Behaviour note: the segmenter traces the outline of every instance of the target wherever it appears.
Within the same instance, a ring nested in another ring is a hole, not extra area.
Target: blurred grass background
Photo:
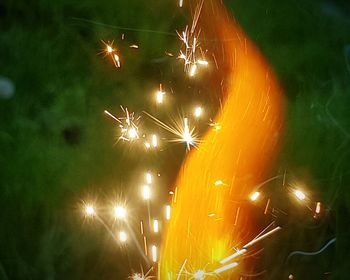
[[[11,79],[15,86],[14,95],[10,98],[0,97],[0,279],[125,279],[129,272],[127,254],[111,247],[102,229],[85,223],[78,209],[80,198],[97,194],[109,194],[111,190],[127,192],[127,185],[134,174],[129,166],[141,167],[144,159],[133,153],[126,156],[125,145],[114,145],[112,124],[102,114],[104,109],[118,110],[120,103],[133,109],[144,108],[146,94],[161,82],[180,81],[182,73],[165,56],[164,51],[177,51],[179,44],[174,31],[183,27],[186,22],[186,15],[176,7],[176,1],[103,0],[71,1],[67,0],[53,1],[44,0],[18,1],[5,0],[0,3],[0,75]],[[295,224],[296,230],[265,249],[275,258],[266,261],[268,272],[263,279],[285,279],[291,269],[302,279],[346,279],[349,272],[350,226],[350,158],[349,151],[350,121],[350,5],[348,1],[237,0],[226,1],[235,16],[249,35],[263,51],[275,69],[286,91],[287,115],[285,146],[281,158],[281,167],[310,182],[310,191],[332,209],[326,226],[312,230]],[[290,268],[282,258],[294,243],[296,249],[319,248],[333,236],[337,237],[336,249],[321,258],[296,258]],[[121,71],[116,70],[110,62],[97,54],[102,47],[100,40],[114,40],[118,43],[124,32],[122,55],[128,60]],[[126,47],[132,42],[141,45],[138,51]],[[139,29],[134,31],[117,28],[118,26]],[[147,30],[160,31],[151,34]],[[332,270],[330,275],[323,273]]]

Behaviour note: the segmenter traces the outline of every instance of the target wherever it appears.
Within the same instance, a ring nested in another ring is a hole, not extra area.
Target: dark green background
[[[105,201],[114,193],[132,194],[134,175],[148,165],[169,171],[163,184],[170,184],[183,155],[183,148],[173,148],[152,157],[139,156],[140,151],[134,151],[122,143],[114,146],[113,124],[102,113],[106,108],[118,113],[120,103],[136,111],[147,110],[155,112],[148,95],[160,82],[176,89],[175,97],[183,102],[195,87],[180,86],[184,80],[179,63],[165,56],[164,51],[177,52],[180,44],[174,32],[186,24],[187,14],[176,7],[176,1],[104,0],[71,1],[67,0],[53,1],[44,0],[18,1],[3,0],[0,4],[0,75],[10,78],[16,86],[14,97],[0,101],[0,279],[125,279],[130,271],[129,263],[138,271],[134,263],[135,252],[131,249],[129,255],[111,242],[101,227],[85,222],[79,210],[79,200],[92,197]],[[300,279],[348,279],[350,263],[350,196],[349,192],[350,174],[350,6],[347,1],[238,0],[226,2],[249,36],[254,40],[273,65],[286,91],[287,113],[285,144],[281,157],[280,171],[285,170],[308,183],[309,192],[326,203],[330,211],[321,224],[311,226],[295,213],[289,223],[291,229],[273,242],[266,244],[265,279],[286,279],[291,270]],[[114,40],[121,50],[126,64],[118,71],[108,60],[97,54],[102,47],[100,40]],[[285,258],[291,250],[315,251],[335,235],[338,242],[318,257],[294,257],[293,261],[286,263]],[[141,45],[137,51],[127,47],[134,43]],[[137,30],[124,30],[119,27],[133,28]],[[332,271],[328,277],[323,273]],[[120,39],[124,32],[125,40]]]

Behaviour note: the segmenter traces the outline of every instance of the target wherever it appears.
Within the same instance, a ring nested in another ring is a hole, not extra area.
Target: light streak
[[[237,262],[233,262],[233,263],[228,264],[221,267],[215,270],[214,269],[214,273],[219,274],[223,272],[233,268],[239,265],[238,264]]]
[[[156,134],[153,134],[152,137],[152,145],[154,148],[158,147],[158,139]]]
[[[153,222],[153,231],[154,233],[158,233],[159,231],[159,221],[156,219],[154,219]]]
[[[170,220],[171,216],[171,206],[170,205],[166,205],[166,215],[165,213],[166,220]]]
[[[255,244],[260,241],[266,238],[276,232],[282,229],[282,228],[278,226],[279,227],[277,227],[266,233],[255,239],[254,239],[246,244],[246,245],[243,246],[243,248],[247,249]]]
[[[154,245],[153,244],[151,248],[152,256],[152,260],[153,262],[157,262],[158,258],[157,253],[157,247]]]
[[[218,180],[214,182],[215,187],[216,186],[220,186],[224,185],[224,184],[222,180]]]
[[[316,205],[315,212],[316,214],[320,214],[321,210],[321,202],[317,202]]]
[[[242,249],[241,249],[237,251],[233,254],[225,258],[220,261],[221,264],[224,264],[246,253],[247,251],[248,250],[244,248]]]
[[[162,84],[160,84],[159,89],[156,93],[156,100],[157,104],[162,104],[164,100],[164,97],[166,93],[162,90]]]
[[[151,190],[149,185],[144,185],[142,189],[142,193],[144,201],[145,200],[149,200],[151,196]]]
[[[295,189],[294,194],[296,197],[298,199],[302,201],[303,200],[307,197],[306,196],[301,190],[296,190]]]

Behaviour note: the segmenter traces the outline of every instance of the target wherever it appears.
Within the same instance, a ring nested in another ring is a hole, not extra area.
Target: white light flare
[[[150,185],[151,183],[152,185],[152,174],[148,172],[145,174],[146,183]]]
[[[154,245],[153,244],[151,248],[152,256],[152,260],[155,264],[156,263],[158,259],[157,252],[157,247]]]
[[[154,219],[153,222],[153,231],[154,233],[158,233],[159,231],[159,221],[156,219]]]
[[[166,220],[170,220],[171,216],[171,206],[170,205],[166,205],[166,210],[165,217],[166,215]]]
[[[127,235],[124,231],[120,231],[119,234],[119,238],[120,242],[125,243],[127,240]]]
[[[202,116],[203,112],[203,111],[202,107],[198,106],[194,109],[194,115],[196,118],[200,118]]]
[[[93,205],[88,205],[90,204],[86,205],[84,211],[85,209],[85,213],[86,215],[91,217],[95,215],[96,213],[94,208]]]
[[[250,200],[254,202],[255,201],[257,201],[258,197],[259,199],[260,194],[261,193],[257,191],[255,192],[250,196]]]
[[[116,219],[125,219],[126,217],[126,209],[122,206],[115,206],[114,209],[114,215]]]
[[[295,189],[294,194],[296,197],[296,198],[300,200],[300,201],[305,200],[306,196],[301,190],[296,190]]]
[[[152,137],[152,145],[154,148],[158,147],[158,139],[156,134],[153,134]]]
[[[194,139],[191,132],[189,128],[188,121],[188,119],[186,118],[184,118],[184,122],[183,135],[182,137],[184,142],[188,143],[187,144],[188,150],[189,148],[189,146],[193,144]]]
[[[149,200],[151,196],[151,190],[149,185],[144,185],[142,189],[142,195],[144,200]]]
[[[156,103],[158,104],[162,104],[164,100],[165,94],[165,92],[161,90],[158,90],[156,93]]]

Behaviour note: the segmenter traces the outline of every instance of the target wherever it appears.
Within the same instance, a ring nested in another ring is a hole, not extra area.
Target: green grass
[[[176,37],[161,33],[150,33],[144,30],[155,30],[172,33],[185,24],[185,16],[176,9],[176,1],[84,1],[74,3],[70,1],[5,1],[0,4],[1,15],[0,34],[0,75],[9,77],[16,85],[15,97],[7,100],[0,98],[0,222],[0,279],[121,279],[129,272],[127,256],[119,257],[120,251],[109,246],[110,242],[100,228],[84,224],[77,208],[79,199],[92,193],[106,197],[112,188],[117,192],[124,191],[134,173],[128,167],[142,168],[144,159],[125,151],[125,145],[114,145],[112,123],[101,114],[105,108],[117,112],[120,103],[134,109],[147,107],[146,93],[161,82],[180,79],[172,74],[172,66],[179,70],[165,58],[164,50],[176,51],[179,43]],[[331,236],[337,236],[336,252],[331,250],[324,257],[316,260],[302,259],[293,263],[296,274],[309,272],[306,265],[311,266],[309,279],[318,279],[315,263],[322,269],[333,269],[333,279],[346,278],[349,247],[349,219],[350,195],[348,191],[350,159],[349,153],[350,119],[350,73],[346,65],[350,58],[344,56],[344,48],[350,44],[350,8],[347,2],[333,1],[333,8],[317,1],[264,1],[230,1],[230,7],[242,26],[270,60],[282,82],[286,92],[287,115],[285,144],[281,157],[281,168],[308,181],[313,194],[327,203],[332,210],[329,224],[319,232],[309,232],[300,226],[295,245],[308,245],[315,235],[314,247],[321,247]],[[127,62],[121,71],[116,70],[110,62],[97,54],[101,47],[100,39],[121,41],[122,52]],[[278,279],[289,270],[281,260],[279,267],[269,268],[266,279]],[[281,248],[287,253],[294,236],[282,236],[280,243],[271,245],[270,254]],[[140,44],[140,49],[135,51],[127,47],[133,43]],[[140,29],[136,31],[122,30],[116,26]],[[120,39],[124,32],[126,40]],[[164,156],[157,159],[165,162]]]

